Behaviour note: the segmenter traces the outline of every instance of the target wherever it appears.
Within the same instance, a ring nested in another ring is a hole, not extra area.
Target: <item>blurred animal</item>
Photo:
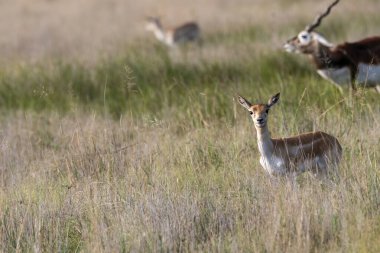
[[[321,23],[322,19],[328,15],[333,7],[340,1],[336,0],[329,5],[325,12],[318,16],[312,24],[308,26],[296,36],[288,40],[284,45],[284,49],[289,52],[296,53],[300,53],[308,55],[317,68],[317,72],[324,78],[339,86],[350,85],[355,90],[357,84],[363,87],[375,87],[380,93],[380,36],[369,37],[355,42],[345,42],[335,46],[329,42],[322,36],[314,31]]]
[[[238,101],[250,114],[255,126],[257,134],[257,139],[259,151],[261,155],[260,159],[260,163],[265,170],[271,175],[281,175],[298,174],[311,169],[316,174],[325,175],[329,165],[334,166],[338,165],[342,156],[342,150],[341,146],[336,138],[326,133],[320,131],[305,133],[291,137],[272,139],[269,132],[267,123],[269,111],[279,100],[280,92],[270,98],[268,103],[251,104],[248,100],[238,95]]]
[[[176,46],[176,45],[188,42],[193,42],[197,41],[200,42],[200,29],[197,23],[193,22],[189,22],[181,25],[172,29],[165,30],[162,25],[159,18],[153,17],[148,17],[147,20],[146,28],[148,31],[152,31],[157,39],[165,44],[170,47]]]

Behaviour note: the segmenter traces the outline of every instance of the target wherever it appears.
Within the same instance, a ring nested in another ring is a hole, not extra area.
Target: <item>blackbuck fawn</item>
[[[159,18],[152,17],[147,18],[147,23],[146,28],[148,31],[152,31],[157,39],[165,44],[170,47],[189,42],[200,42],[200,29],[198,24],[194,22],[189,22],[181,25],[172,29],[164,29],[161,23]]]
[[[284,49],[289,52],[299,53],[304,54],[309,56],[317,69],[317,72],[324,78],[341,87],[351,85],[352,90],[356,88],[356,84],[365,87],[374,87],[380,93],[380,36],[369,37],[355,42],[345,42],[341,44],[334,45],[329,42],[322,36],[314,31],[321,23],[322,19],[328,15],[333,7],[340,1],[336,0],[329,5],[325,12],[317,16],[314,22],[308,26],[296,36],[288,40],[284,45]]]
[[[342,148],[337,139],[330,135],[321,131],[305,133],[290,137],[284,138],[271,138],[267,122],[270,109],[279,101],[280,92],[270,98],[267,104],[252,104],[243,97],[238,96],[238,101],[244,108],[248,110],[254,123],[256,129],[257,135],[258,148],[261,155],[260,159],[260,163],[265,170],[271,175],[295,175],[309,170],[318,175],[326,175],[329,167],[337,167],[342,157]]]

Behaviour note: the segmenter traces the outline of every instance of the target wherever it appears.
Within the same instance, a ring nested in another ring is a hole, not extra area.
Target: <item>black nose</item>
[[[259,118],[256,120],[260,123],[261,123],[265,120],[263,118]]]

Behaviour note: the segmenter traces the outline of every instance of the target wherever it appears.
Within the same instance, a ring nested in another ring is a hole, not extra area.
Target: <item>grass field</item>
[[[180,50],[168,50],[149,35],[130,29],[127,39],[111,41],[111,51],[95,43],[81,54],[73,44],[85,49],[87,41],[97,39],[103,43],[123,28],[120,24],[110,33],[100,31],[88,39],[91,28],[74,42],[44,48],[42,53],[31,46],[29,51],[10,49],[0,71],[0,252],[356,252],[380,252],[380,96],[371,90],[360,90],[352,97],[347,90],[340,91],[317,75],[304,57],[283,53],[280,47],[282,42],[296,33],[326,5],[324,1],[313,7],[313,2],[284,0],[276,2],[239,0],[234,4],[213,0],[202,8],[202,1],[195,0],[189,12],[182,11],[184,18],[193,15],[205,23],[202,47],[190,46]],[[273,136],[287,136],[306,131],[321,130],[337,136],[344,151],[338,177],[320,181],[307,172],[293,181],[270,178],[260,166],[254,127],[246,112],[235,100],[237,92],[253,101],[265,101],[276,92],[281,92],[280,103],[270,112],[269,125]],[[378,33],[380,2],[368,0],[358,6],[351,0],[342,2],[319,30],[333,41],[353,40]],[[65,13],[64,2],[35,0],[42,13],[49,13],[44,22],[53,17],[51,5],[60,7],[58,13]],[[146,14],[156,4],[147,0],[138,3],[130,17]],[[108,14],[99,14],[99,29],[106,29],[103,21],[112,16],[112,11],[125,5],[118,0],[113,0]],[[188,7],[191,3],[163,1],[161,11],[167,14],[183,5]],[[67,8],[73,15],[86,7],[86,1],[68,1]],[[20,0],[16,3],[25,8],[24,12],[11,5],[3,7],[17,13],[33,13],[34,7]],[[80,34],[80,25],[64,24],[75,29],[74,34]],[[242,15],[236,19],[224,7]],[[14,44],[15,37],[0,42]],[[101,3],[93,0],[93,11]],[[86,16],[87,22],[80,23],[84,27],[92,20]],[[311,6],[311,13],[302,11]],[[57,32],[56,38],[65,37]],[[169,23],[176,19],[166,18]]]

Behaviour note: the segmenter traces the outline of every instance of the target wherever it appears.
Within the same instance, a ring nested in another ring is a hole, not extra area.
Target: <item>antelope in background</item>
[[[180,44],[188,42],[200,41],[200,29],[197,23],[193,22],[189,22],[175,28],[165,30],[162,25],[159,18],[153,17],[147,17],[147,23],[146,28],[148,31],[152,31],[157,39],[165,44],[170,47]]]
[[[332,166],[336,167],[340,162],[342,155],[342,150],[341,146],[336,138],[326,133],[320,131],[305,133],[293,137],[272,139],[267,124],[269,109],[279,101],[280,92],[270,98],[267,104],[252,104],[243,97],[238,96],[238,101],[244,108],[248,110],[254,123],[257,134],[257,139],[259,151],[261,155],[260,159],[260,163],[265,170],[271,175],[281,175],[298,174],[310,170],[319,175],[326,175],[328,166]]]
[[[284,49],[289,52],[296,53],[300,53],[308,55],[317,68],[317,72],[324,78],[340,86],[350,84],[355,91],[355,83],[363,87],[375,87],[380,94],[380,36],[369,37],[356,42],[345,42],[336,46],[332,44],[319,34],[313,31],[321,24],[322,19],[328,15],[333,7],[340,1],[336,0],[329,5],[325,12],[318,16],[312,24],[308,26],[296,36],[288,40],[284,45]]]

